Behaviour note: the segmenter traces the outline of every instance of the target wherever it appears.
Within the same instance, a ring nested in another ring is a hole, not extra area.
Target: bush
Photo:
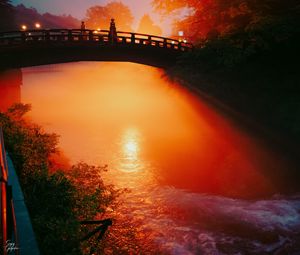
[[[30,105],[20,104],[15,104],[5,113],[0,113],[0,124],[3,128],[5,143],[7,150],[11,156],[20,180],[26,202],[37,238],[38,243],[42,254],[85,254],[89,252],[88,247],[95,244],[89,241],[82,247],[79,240],[86,231],[82,231],[80,227],[80,220],[91,220],[103,215],[108,206],[112,207],[119,193],[113,186],[105,185],[101,177],[101,173],[106,170],[106,167],[97,167],[88,165],[82,162],[67,169],[50,173],[49,168],[52,164],[49,159],[52,154],[57,152],[58,136],[55,134],[49,134],[43,131],[42,128],[25,120],[24,116],[30,109]]]

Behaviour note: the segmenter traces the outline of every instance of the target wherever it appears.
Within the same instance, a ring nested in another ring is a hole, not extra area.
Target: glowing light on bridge
[[[40,27],[41,29],[41,24],[39,23],[35,23],[35,28],[39,29]]]
[[[27,30],[27,26],[25,25],[21,25],[21,29],[23,30]]]
[[[92,32],[95,34],[98,34],[101,30],[102,29],[98,28]]]

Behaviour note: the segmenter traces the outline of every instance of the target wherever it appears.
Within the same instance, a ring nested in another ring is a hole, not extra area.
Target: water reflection
[[[24,87],[22,91],[22,101],[33,104],[31,117],[47,130],[61,135],[61,146],[74,163],[80,159],[93,164],[108,164],[110,168],[118,170],[117,179],[121,173],[151,172],[159,183],[156,185],[169,185],[197,192],[208,192],[232,196],[254,196],[258,194],[270,194],[275,190],[265,172],[268,168],[275,170],[281,167],[281,163],[262,148],[259,142],[238,128],[229,120],[223,117],[214,109],[207,105],[181,86],[164,78],[164,72],[156,68],[130,63],[100,63],[82,62],[49,66],[49,73],[46,67],[23,68]],[[126,181],[122,186],[127,185]]]
[[[127,129],[124,133],[122,141],[122,155],[120,165],[120,170],[126,172],[139,172],[143,167],[141,160],[139,159],[140,147],[138,134],[136,129]]]
[[[144,241],[146,235],[158,245],[163,246],[166,254],[217,254],[220,244],[224,246],[225,254],[239,253],[236,249],[243,246],[247,250],[256,249],[257,243],[262,249],[256,254],[261,254],[265,251],[257,237],[264,226],[269,226],[269,214],[272,218],[271,227],[281,224],[283,219],[294,219],[291,225],[299,224],[300,220],[299,210],[300,205],[298,197],[289,201],[284,198],[277,200],[247,202],[241,200],[203,194],[208,192],[230,196],[246,197],[271,193],[277,191],[269,177],[279,171],[284,171],[285,165],[278,155],[274,155],[263,146],[261,142],[236,126],[235,123],[222,116],[215,109],[180,86],[164,78],[161,70],[155,68],[129,63],[90,63],[84,62],[23,69],[22,102],[32,104],[31,118],[47,130],[61,135],[60,144],[72,163],[81,160],[94,164],[109,164],[109,170],[105,179],[122,188],[128,188],[132,191],[124,196],[125,204],[115,212],[124,226],[132,225]],[[260,226],[248,237],[241,240],[240,235],[249,226]],[[224,234],[224,227],[231,230],[228,235]]]
[[[21,97],[22,74],[21,69],[14,69],[12,70],[0,71],[0,111],[6,111],[13,103],[17,103],[21,101]]]

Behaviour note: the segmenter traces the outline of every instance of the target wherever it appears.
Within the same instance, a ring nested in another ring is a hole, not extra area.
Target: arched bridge
[[[192,49],[192,44],[174,39],[151,35],[137,33],[116,31],[106,30],[74,29],[48,29],[46,30],[38,30],[18,31],[4,32],[0,33],[0,69],[17,68],[37,65],[50,64],[78,61],[127,61],[145,64],[160,67],[165,67],[173,65],[179,55]]]

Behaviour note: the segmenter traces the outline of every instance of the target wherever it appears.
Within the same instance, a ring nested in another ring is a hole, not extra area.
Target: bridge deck
[[[117,31],[116,37],[112,37],[109,30],[101,30],[59,29],[51,29],[49,30],[39,30],[17,31],[4,32],[0,33],[0,55],[2,60],[0,64],[0,69],[9,68],[56,63],[75,61],[129,61],[161,67],[173,64],[179,54],[192,50],[194,46],[187,42],[158,36],[128,32]]]
[[[41,41],[47,42],[52,41],[78,41],[106,43],[112,43],[110,39],[109,30],[93,30],[85,29],[87,30],[73,29],[50,29],[48,30],[39,30],[17,31],[4,32],[0,33],[0,46],[19,44]],[[168,49],[172,49],[184,51],[190,50],[194,47],[185,40],[176,40],[171,38],[167,38],[158,36],[138,33],[117,31],[117,36],[115,39],[114,43],[132,44],[147,45]]]

